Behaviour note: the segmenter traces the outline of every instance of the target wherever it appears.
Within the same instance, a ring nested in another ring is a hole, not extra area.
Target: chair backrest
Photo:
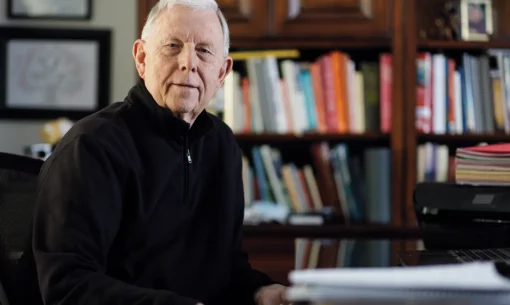
[[[11,304],[13,304],[13,299],[19,299],[22,293],[19,289],[20,279],[25,276],[30,277],[32,282],[37,280],[29,275],[20,275],[19,273],[34,269],[31,257],[24,257],[24,261],[20,263],[21,254],[25,251],[31,251],[31,233],[33,213],[36,201],[38,174],[43,164],[43,160],[0,152],[0,272],[0,284],[2,285]],[[35,288],[36,282],[32,283]]]
[[[33,212],[36,199],[37,180],[43,161],[38,159],[22,156],[4,153],[0,153],[0,240],[3,244],[3,246],[10,256],[14,258],[22,252],[26,246],[32,221]]]

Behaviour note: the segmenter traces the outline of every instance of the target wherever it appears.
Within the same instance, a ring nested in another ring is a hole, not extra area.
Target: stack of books
[[[486,145],[464,148],[459,148],[456,151],[455,166],[455,178],[457,183],[463,184],[486,185],[510,185],[510,144],[497,144],[493,145]]]

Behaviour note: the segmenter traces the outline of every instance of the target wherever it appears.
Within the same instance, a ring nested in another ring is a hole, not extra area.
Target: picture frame
[[[460,7],[461,39],[467,41],[488,41],[494,32],[493,15],[493,8],[491,0],[460,0]]]
[[[33,19],[56,20],[90,20],[92,17],[92,0],[7,0],[7,14],[10,19]]]
[[[14,27],[0,27],[0,119],[53,119],[61,117],[66,117],[72,120],[77,120],[95,112],[109,104],[110,97],[111,29],[70,29]]]

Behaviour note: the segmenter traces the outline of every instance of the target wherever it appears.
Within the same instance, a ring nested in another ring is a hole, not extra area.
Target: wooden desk
[[[391,241],[392,245],[392,256],[396,257],[396,253],[400,250],[404,241],[417,241],[421,239],[421,231],[417,228],[400,227],[388,225],[330,226],[293,226],[271,225],[262,225],[258,226],[244,226],[244,247],[250,258],[250,261],[253,267],[268,274],[275,280],[287,285],[288,284],[288,273],[295,268],[295,238],[346,240],[367,241],[382,240]],[[395,266],[398,260],[393,260]]]
[[[405,239],[414,240],[421,239],[422,233],[418,227],[410,227],[379,224],[355,225],[308,226],[274,225],[269,223],[268,225],[244,226],[244,236],[247,238],[262,238],[277,239],[300,238],[345,238],[368,239]]]

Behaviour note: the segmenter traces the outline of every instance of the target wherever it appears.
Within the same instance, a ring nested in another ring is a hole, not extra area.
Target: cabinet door
[[[390,34],[391,22],[391,16],[393,0],[282,0],[273,2],[275,14],[274,35],[280,37],[297,37],[302,38],[307,37],[324,38],[347,37],[359,38],[376,37],[385,37]]]
[[[216,0],[219,6],[226,18],[229,26],[231,40],[235,47],[236,40],[246,38],[253,38],[261,36],[267,33],[268,27],[268,17],[266,0]]]
[[[256,38],[267,33],[268,29],[268,7],[265,0],[216,0],[219,6],[226,18],[229,26],[231,41],[235,47],[236,41],[248,38]],[[138,4],[139,18],[139,33],[140,33],[146,18],[150,10],[159,0],[139,0]]]
[[[141,32],[146,21],[148,15],[151,9],[158,1],[159,0],[138,0],[138,37],[140,37],[141,33]]]

